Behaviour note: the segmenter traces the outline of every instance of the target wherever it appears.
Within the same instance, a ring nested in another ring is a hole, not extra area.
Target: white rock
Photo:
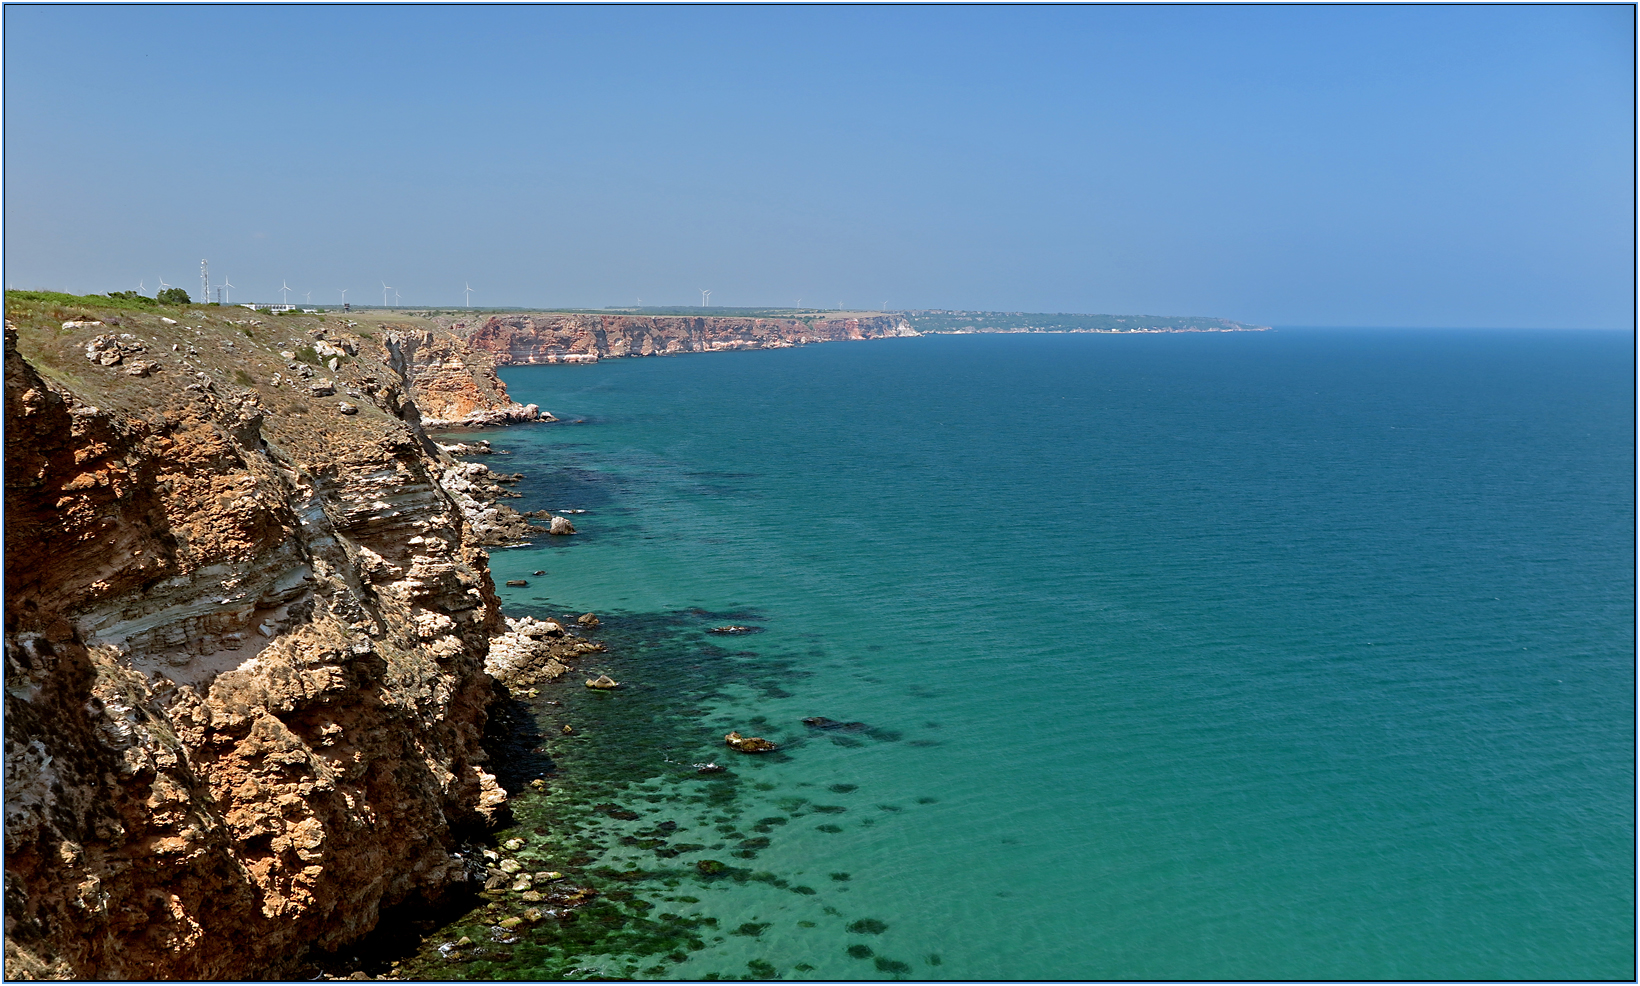
[[[276,629],[268,624],[264,623],[258,625],[257,630],[265,637],[271,638],[275,635]]]
[[[162,317],[161,320],[162,324],[174,325],[179,323],[175,320],[171,319],[167,317]]]

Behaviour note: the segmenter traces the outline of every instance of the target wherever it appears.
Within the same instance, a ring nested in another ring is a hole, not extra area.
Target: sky
[[[480,306],[596,307],[697,304],[708,288],[713,306],[912,308],[1214,316],[1270,325],[1630,328],[1634,317],[1634,8],[1627,6],[483,6],[8,6],[4,8],[4,278],[7,286],[88,293],[176,285],[199,297],[201,258],[235,301],[277,301],[286,281],[293,301],[377,303],[429,306]]]

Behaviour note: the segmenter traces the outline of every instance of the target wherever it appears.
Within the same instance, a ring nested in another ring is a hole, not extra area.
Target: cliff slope
[[[237,978],[291,976],[310,949],[331,950],[372,930],[383,906],[435,898],[471,880],[471,866],[451,852],[463,827],[482,825],[505,804],[479,746],[494,682],[483,670],[491,636],[508,634],[480,544],[517,536],[517,514],[488,529],[499,509],[474,473],[426,437],[412,391],[450,392],[454,416],[512,407],[498,381],[484,395],[484,360],[452,370],[448,338],[333,319],[256,316],[232,309],[122,310],[8,295],[5,347],[6,483],[5,970],[9,978]]]

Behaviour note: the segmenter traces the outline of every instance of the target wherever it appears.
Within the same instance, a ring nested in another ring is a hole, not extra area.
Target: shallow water
[[[569,927],[546,922],[484,958],[422,972],[453,977],[1116,979],[1185,978],[1633,978],[1633,336],[1606,332],[1294,331],[1229,335],[936,337],[503,371],[513,396],[579,422],[492,432],[494,468],[525,473],[519,509],[577,509],[578,535],[492,555],[510,614],[599,613],[610,652],[582,664],[628,683],[616,694],[590,694],[574,675],[538,700],[551,795],[522,798],[518,831],[554,869],[590,841],[576,874],[620,896]],[[720,743],[729,728],[781,742],[778,755],[739,756]],[[811,731],[805,716],[864,722],[871,731]],[[687,765],[713,757],[733,772],[702,780]],[[759,626],[756,635],[707,635],[726,622]],[[482,928],[476,914],[429,944]],[[700,876],[699,859],[725,863],[723,875]]]

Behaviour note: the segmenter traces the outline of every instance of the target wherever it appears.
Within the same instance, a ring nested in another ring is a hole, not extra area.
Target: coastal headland
[[[546,410],[510,400],[496,367],[880,339],[963,329],[918,313],[674,314],[362,311],[297,314],[41,292],[7,292],[5,337],[6,495],[5,970],[10,979],[221,979],[311,977],[382,925],[384,912],[433,907],[496,883],[499,871],[472,843],[509,821],[508,769],[490,760],[508,692],[561,676],[577,658],[603,649],[577,623],[508,618],[502,611],[486,550],[573,530],[567,518],[521,514],[507,505],[517,478],[477,435],[442,445],[429,431],[554,421]],[[596,892],[568,884],[553,892],[575,906]],[[1227,331],[1146,326],[1141,331]]]

